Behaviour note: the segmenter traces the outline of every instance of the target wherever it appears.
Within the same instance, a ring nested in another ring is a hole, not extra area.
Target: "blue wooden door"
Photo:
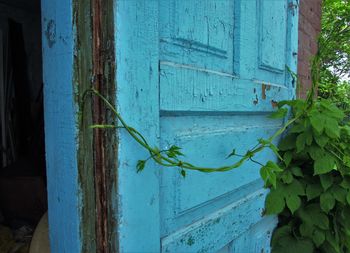
[[[297,37],[297,8],[295,0],[156,0],[151,1],[133,0],[117,0],[116,4],[117,90],[118,109],[128,123],[141,131],[150,142],[164,149],[174,144],[183,148],[187,160],[199,165],[214,166],[226,165],[235,162],[224,158],[234,149],[242,154],[255,145],[258,138],[270,137],[283,123],[266,117],[272,111],[277,101],[293,98],[295,92],[293,82],[287,70],[286,65],[295,71]],[[229,172],[208,174],[189,171],[184,180],[177,169],[164,168],[150,163],[140,175],[136,173],[135,165],[138,159],[144,159],[148,155],[122,129],[119,133],[117,221],[120,252],[225,252],[254,253],[269,252],[270,238],[277,218],[263,216],[266,191],[259,176],[259,166],[249,162],[240,168]],[[275,158],[271,152],[264,152],[254,158],[262,163]]]

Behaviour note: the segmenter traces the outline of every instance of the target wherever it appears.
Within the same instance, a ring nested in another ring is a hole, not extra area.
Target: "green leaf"
[[[299,134],[296,140],[296,149],[297,153],[299,153],[304,150],[306,142],[306,137],[305,132],[300,134]]]
[[[305,127],[302,121],[301,123],[300,123],[293,125],[289,131],[289,133],[300,133],[305,131]]]
[[[315,161],[319,159],[321,159],[326,155],[325,151],[321,148],[315,145],[313,145],[309,147],[308,146],[307,151],[312,159]]]
[[[180,153],[181,148],[177,146],[173,145],[166,151],[168,152],[166,152],[168,157],[172,158],[176,158],[177,156],[181,156],[185,155],[181,152]]]
[[[278,214],[282,212],[285,206],[284,196],[281,193],[281,192],[275,190],[271,190],[271,191],[267,196],[265,202],[266,214],[269,215],[274,214]]]
[[[298,180],[293,180],[293,182],[291,184],[287,185],[285,185],[283,190],[286,194],[287,195],[295,195],[304,196],[305,194],[305,190],[303,184]]]
[[[280,238],[279,242],[276,246],[272,248],[272,253],[313,253],[314,251],[314,247],[312,241],[311,241],[307,239],[295,239],[294,237],[290,236],[286,236],[281,238]]]
[[[328,217],[325,213],[324,214],[320,208],[319,204],[310,204],[303,209],[299,209],[297,213],[301,220],[309,226],[316,226],[321,229],[326,230],[329,228],[329,221]]]
[[[182,177],[185,178],[186,176],[186,172],[183,168],[180,172]]]
[[[335,204],[335,200],[333,196],[333,195],[328,192],[324,192],[326,193],[321,194],[320,199],[320,203],[321,209],[327,213],[333,208]]]
[[[305,131],[304,133],[305,137],[305,141],[306,145],[310,146],[311,145],[313,140],[313,136],[311,131]]]
[[[269,182],[275,189],[276,187],[276,173],[283,171],[277,164],[271,161],[268,161],[265,166],[264,166],[260,169],[260,173],[261,177],[265,183],[265,185],[268,185]]]
[[[306,188],[306,192],[307,200],[309,201],[320,196],[323,191],[322,187],[320,186],[322,185],[316,184],[307,184]]]
[[[301,224],[299,228],[300,234],[304,237],[312,238],[313,232],[315,229],[315,227],[312,222],[311,224],[310,222],[308,223],[305,222]]]
[[[296,146],[296,135],[292,134],[290,134],[288,135],[280,141],[279,145],[279,149],[282,151],[285,151],[294,149]]]
[[[268,161],[266,165],[269,169],[275,172],[280,172],[284,171],[274,162],[270,161]]]
[[[339,222],[348,230],[350,229],[350,206],[348,205],[346,206],[341,210],[341,214],[339,218],[340,218]],[[350,236],[350,232],[349,235],[347,236]]]
[[[326,238],[325,233],[325,232],[319,229],[315,229],[312,236],[313,241],[318,248],[321,244],[322,245]]]
[[[294,106],[293,107],[297,105],[297,104],[304,103],[302,104],[306,103],[302,100],[298,99],[294,100],[285,100],[279,101],[277,105],[278,105],[279,109],[280,108],[286,105],[290,106]]]
[[[350,167],[350,156],[344,155],[343,158],[343,162],[345,166]]]
[[[324,174],[319,176],[320,177],[320,181],[322,186],[324,190],[327,190],[331,185],[332,187],[333,182],[333,178],[331,174]]]
[[[331,171],[335,168],[335,161],[333,157],[329,155],[327,155],[321,158],[316,160],[314,164],[314,174],[317,175],[323,174],[327,173]]]
[[[343,135],[345,135],[350,136],[350,126],[348,125],[344,125],[346,126],[341,126],[341,130]]]
[[[142,172],[144,168],[146,163],[146,160],[138,160],[136,167],[137,169],[137,173],[141,172],[141,170]]]
[[[321,147],[323,148],[327,143],[328,143],[329,139],[326,135],[314,135],[315,142]]]
[[[283,118],[287,115],[288,109],[286,108],[279,108],[278,110],[272,113],[269,117],[275,119],[279,119]]]
[[[261,166],[260,173],[261,177],[263,180],[266,186],[270,183],[275,189],[276,187],[276,175],[274,171],[266,165],[262,167]]]
[[[276,246],[279,242],[281,238],[292,235],[291,234],[291,226],[289,225],[285,225],[281,227],[277,227],[274,232],[272,236],[271,243],[272,247]]]
[[[326,100],[322,100],[321,102],[320,100],[320,106],[327,110],[324,110],[324,113],[331,117],[335,118],[339,120],[343,119],[345,116],[344,112],[338,108],[338,107]]]
[[[350,177],[348,176],[346,176],[346,178],[345,176],[340,184],[340,186],[344,188],[345,189],[346,189],[350,190]]]
[[[323,116],[321,114],[315,113],[310,118],[310,122],[313,128],[316,132],[316,133],[321,134],[323,132],[324,128],[325,121]]]
[[[281,179],[284,183],[289,184],[293,181],[294,178],[291,171],[286,170],[286,171],[283,172],[281,176]]]
[[[329,228],[329,220],[327,215],[321,212],[317,213],[313,216],[310,218],[313,219],[313,222],[311,222],[320,228],[323,229],[325,229],[325,230]]]
[[[337,247],[336,248],[332,245],[326,240],[321,247],[322,251],[322,252],[329,253],[341,253]]]
[[[301,203],[301,199],[296,195],[290,195],[286,197],[286,202],[287,206],[291,212],[292,214],[300,207]]]
[[[343,188],[337,185],[333,185],[331,189],[330,190],[330,191],[336,200],[344,204],[346,204],[346,201],[347,191]]]
[[[291,168],[291,170],[293,174],[294,175],[299,177],[303,177],[304,176],[302,171],[300,167],[295,166]]]
[[[340,137],[340,129],[338,123],[335,119],[328,118],[326,119],[325,128],[325,132],[328,136],[329,137],[335,139]]]
[[[350,205],[350,191],[349,191],[346,196],[346,200],[349,205]]]
[[[285,152],[283,156],[283,160],[286,166],[287,167],[288,167],[292,160],[293,153],[289,151]]]
[[[341,252],[339,248],[339,239],[336,238],[331,231],[327,231],[326,234],[326,243],[330,246],[328,251],[326,252],[329,253],[335,252],[337,253],[341,253]]]

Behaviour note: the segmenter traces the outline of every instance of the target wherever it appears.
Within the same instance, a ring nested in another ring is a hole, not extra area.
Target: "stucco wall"
[[[299,23],[299,38],[298,42],[299,46],[298,53],[298,74],[301,85],[298,90],[298,97],[302,98],[306,98],[307,91],[311,86],[310,60],[312,56],[316,54],[317,50],[317,38],[321,29],[321,13],[322,9],[321,6],[322,0],[300,0]]]

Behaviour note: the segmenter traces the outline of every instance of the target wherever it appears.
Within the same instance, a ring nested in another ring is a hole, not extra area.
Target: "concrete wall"
[[[321,6],[322,0],[300,0],[299,25],[299,37],[298,44],[299,42],[298,57],[298,72],[299,80],[301,85],[297,92],[298,97],[305,98],[308,90],[311,88],[311,84],[310,61],[313,55],[315,55],[317,51],[317,38],[320,32],[321,28],[321,13],[322,9]]]

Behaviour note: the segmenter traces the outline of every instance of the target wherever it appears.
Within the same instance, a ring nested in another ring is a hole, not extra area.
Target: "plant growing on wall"
[[[158,147],[151,147],[144,136],[134,128],[128,125],[117,111],[108,100],[104,97],[96,90],[93,88],[85,92],[83,101],[87,95],[91,93],[99,97],[116,116],[120,124],[119,126],[115,125],[106,125],[96,124],[91,126],[91,128],[100,128],[104,129],[111,128],[118,128],[125,129],[128,133],[139,145],[147,150],[150,156],[144,160],[138,160],[136,168],[138,173],[139,172],[143,171],[147,163],[151,160],[164,167],[178,168],[180,173],[184,178],[186,175],[186,170],[193,170],[207,173],[216,172],[225,172],[240,167],[244,162],[249,161],[262,165],[259,161],[254,160],[254,156],[266,148],[271,149],[278,157],[279,155],[278,148],[272,143],[276,138],[285,132],[287,128],[297,120],[299,116],[291,119],[272,136],[267,139],[259,139],[254,147],[247,150],[245,154],[237,154],[234,148],[229,155],[225,158],[229,158],[233,156],[239,157],[239,160],[235,163],[218,167],[214,167],[198,166],[183,159],[184,155],[180,147],[173,145],[168,149],[161,149]],[[262,174],[265,181],[270,183],[275,186],[276,182],[275,172],[282,171],[275,162],[269,161],[262,169]],[[273,118],[280,118],[285,116],[288,111],[286,108],[281,108],[270,116]]]

